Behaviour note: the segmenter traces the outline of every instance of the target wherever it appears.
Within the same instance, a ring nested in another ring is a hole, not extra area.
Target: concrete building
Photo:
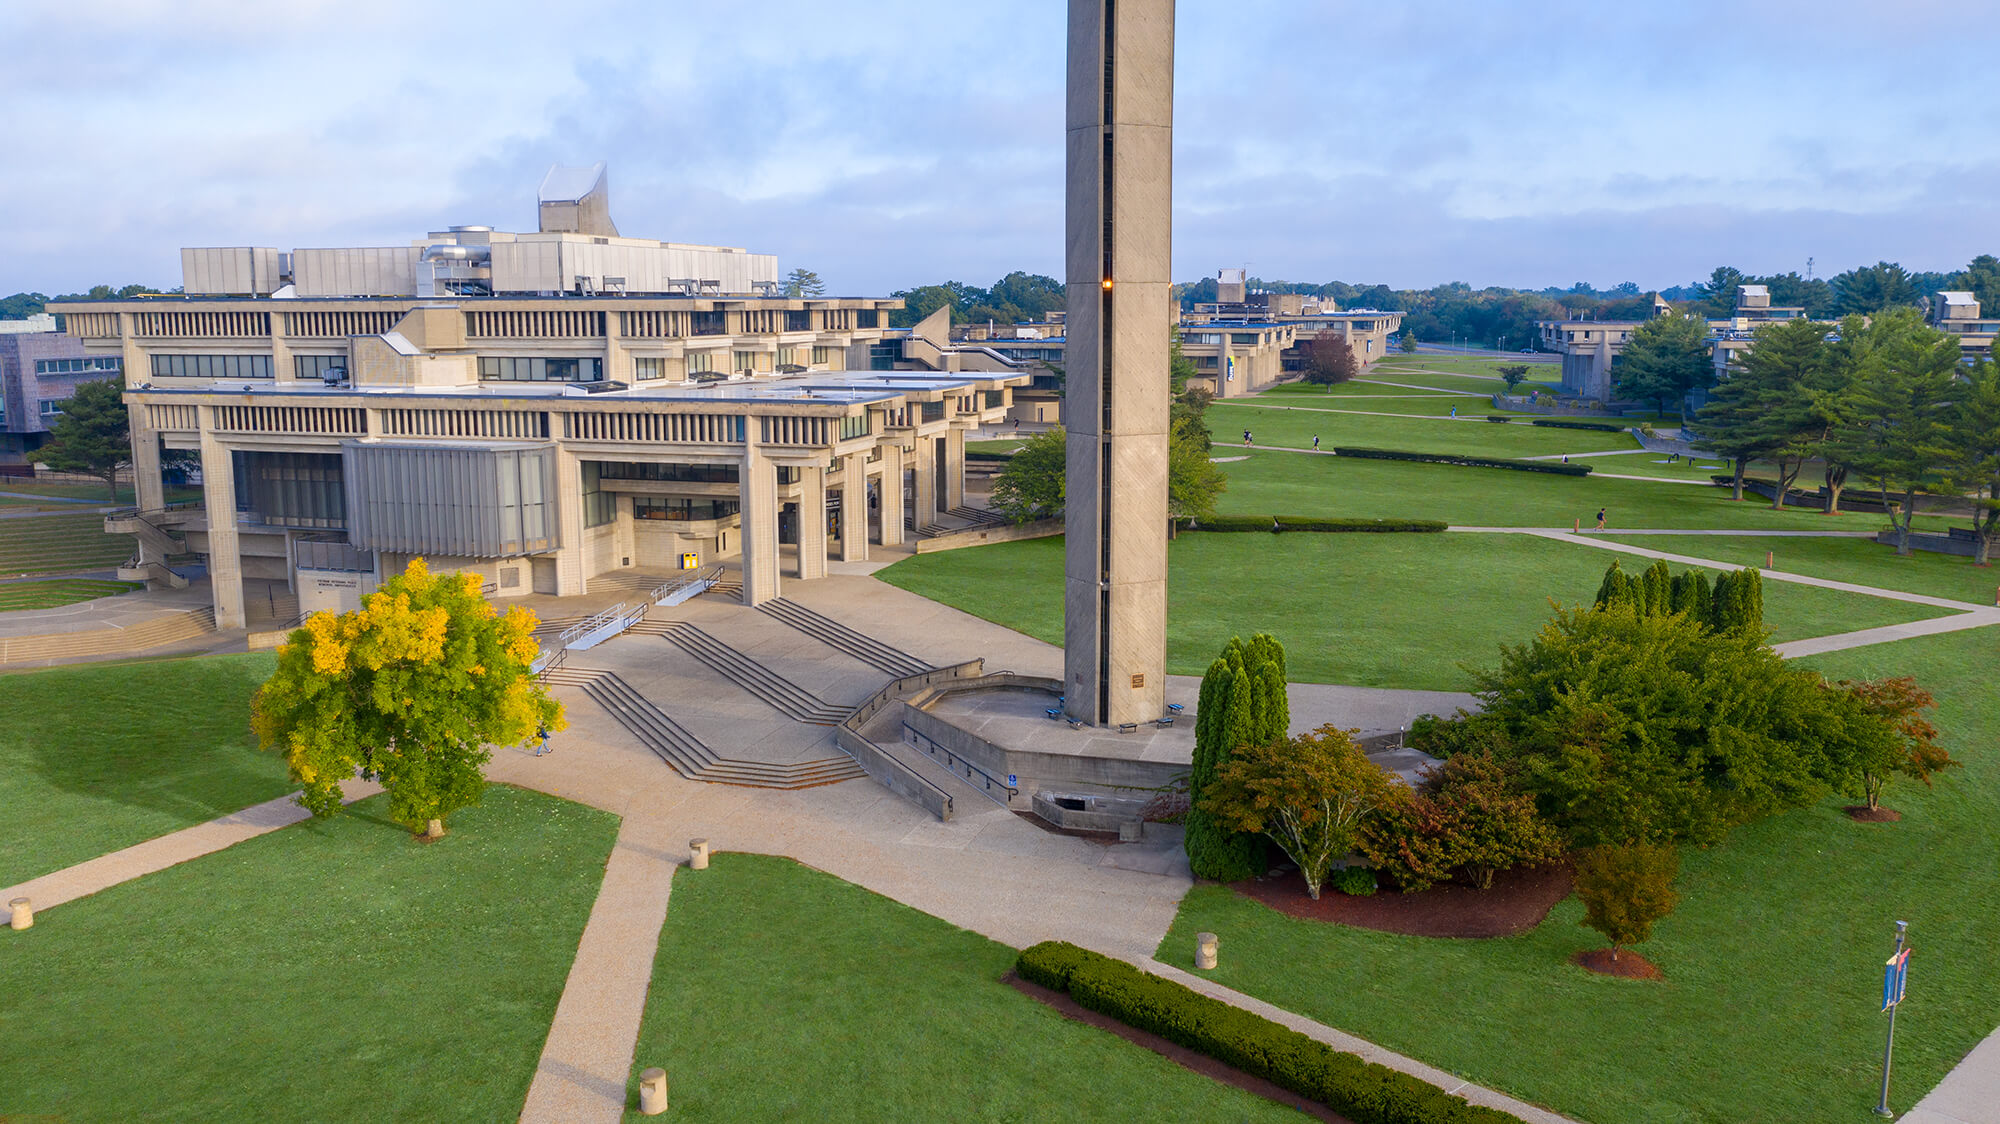
[[[1069,9],[1066,97],[1066,426],[1067,436],[1064,714],[1098,728],[1156,721],[1164,712],[1167,554],[1167,512],[1174,12],[1174,0],[1072,0]]]
[[[2000,318],[1981,316],[1981,305],[1972,292],[1963,291],[1944,291],[1938,293],[1930,306],[1933,325],[1939,330],[1957,336],[1965,354],[1990,355],[1993,351],[1996,335],[2000,335]]]
[[[120,376],[121,364],[117,355],[88,355],[79,337],[57,331],[53,315],[43,314],[24,321],[0,321],[0,463],[25,464],[25,454],[39,447],[62,410],[62,405],[81,383]]]
[[[1290,377],[1297,378],[1297,327],[1282,323],[1212,320],[1195,325],[1184,325],[1181,330],[1182,351],[1196,367],[1189,384],[1203,386],[1218,398],[1233,398],[1263,390]]]
[[[419,240],[412,252],[205,250],[184,254],[188,295],[64,303],[60,309],[88,357],[122,365],[131,409],[140,511],[108,519],[107,529],[138,534],[142,553],[130,569],[152,581],[168,580],[166,556],[187,550],[207,558],[219,627],[241,627],[245,579],[290,583],[303,610],[347,607],[413,556],[484,575],[493,596],[581,593],[588,578],[612,571],[741,559],[746,602],[778,597],[782,556],[798,579],[822,577],[829,557],[865,560],[870,542],[895,544],[962,502],[964,432],[1001,420],[1025,375],[871,370],[894,299],[791,299],[767,295],[776,264],[765,255],[596,234],[610,223],[601,168],[551,172],[537,203],[543,231],[517,235],[470,227]],[[202,507],[166,510],[159,468],[161,447],[199,451],[206,495]],[[607,277],[606,251],[628,252]]]
[[[1303,346],[1326,335],[1337,335],[1348,343],[1359,367],[1364,368],[1388,354],[1391,343],[1400,333],[1404,313],[1372,309],[1339,310],[1334,302],[1313,296],[1249,289],[1244,269],[1218,270],[1218,300],[1198,303],[1180,315],[1185,345],[1187,336],[1228,325],[1270,325],[1288,328],[1282,370],[1295,373],[1304,368]]]
[[[1642,320],[1562,320],[1536,322],[1540,333],[1540,350],[1562,356],[1561,390],[1566,396],[1608,402],[1612,396],[1612,364]],[[1671,314],[1671,305],[1657,295],[1653,298],[1652,317]]]

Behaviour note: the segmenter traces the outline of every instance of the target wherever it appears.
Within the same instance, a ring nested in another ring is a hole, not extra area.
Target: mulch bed
[[[1567,860],[1546,866],[1498,872],[1490,889],[1484,891],[1461,885],[1441,885],[1416,893],[1401,893],[1384,888],[1369,896],[1350,896],[1326,886],[1317,902],[1308,897],[1303,878],[1295,871],[1231,884],[1237,892],[1294,917],[1414,936],[1468,938],[1486,938],[1515,935],[1535,928],[1571,891],[1573,869]]]
[[[1570,957],[1570,962],[1578,966],[1599,974],[1636,979],[1663,979],[1663,973],[1655,966],[1629,949],[1619,952],[1617,958],[1613,960],[1613,950],[1605,948],[1579,951]]]
[[[1249,1074],[1203,1054],[1079,1005],[1069,995],[1026,980],[1009,971],[1002,978],[1010,987],[1053,1008],[1067,1018],[1111,1032],[1128,1041],[1153,1051],[1189,1070],[1298,1110],[1317,1119],[1335,1124],[1353,1124],[1349,1119],[1320,1104],[1262,1078]]]
[[[1847,816],[1858,822],[1875,823],[1900,821],[1902,815],[1893,809],[1885,808],[1870,809],[1865,806],[1847,806],[1843,810]]]

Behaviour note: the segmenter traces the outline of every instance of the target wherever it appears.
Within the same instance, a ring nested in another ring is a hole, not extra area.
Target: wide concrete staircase
[[[916,657],[870,637],[789,599],[779,598],[758,605],[756,610],[861,661],[897,677],[919,674],[929,670],[932,666]]]
[[[1012,522],[1007,517],[986,509],[961,506],[952,508],[946,513],[964,520],[972,528],[1006,526]]]
[[[784,765],[720,757],[611,671],[563,667],[547,671],[542,678],[548,685],[577,687],[606,710],[610,716],[681,775],[693,780],[760,788],[799,789],[838,783],[868,775],[851,757],[844,755]]]
[[[813,725],[834,726],[843,720],[852,709],[827,702],[690,623],[643,621],[633,627],[631,632],[661,636],[747,691],[795,721]]]
[[[104,628],[65,633],[41,634],[0,638],[0,664],[41,662],[103,656],[129,655],[200,639],[216,632],[213,608],[200,608],[153,618],[128,628]]]

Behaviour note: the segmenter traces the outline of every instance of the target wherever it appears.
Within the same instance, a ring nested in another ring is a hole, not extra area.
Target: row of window
[[[741,508],[738,500],[700,498],[692,499],[669,497],[633,496],[633,517],[642,520],[687,521],[718,519],[736,514]]]
[[[737,484],[738,470],[735,464],[691,464],[631,462],[593,462],[585,462],[585,471],[605,480],[623,480]]]
[[[480,357],[480,379],[487,381],[578,382],[594,382],[603,380],[602,360],[594,357]]]
[[[153,377],[185,377],[229,380],[246,379],[273,379],[272,357],[268,355],[203,355],[155,354],[150,357]]]
[[[122,370],[122,358],[115,356],[93,356],[89,357],[35,360],[35,371],[37,375],[65,374],[99,372],[118,372]]]
[[[337,377],[344,376],[346,371],[346,359],[340,356],[324,355],[294,355],[296,378],[303,380],[324,380],[330,372],[335,372]]]

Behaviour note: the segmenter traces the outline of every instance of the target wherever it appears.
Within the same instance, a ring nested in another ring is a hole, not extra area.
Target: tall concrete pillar
[[[584,568],[585,542],[582,502],[581,461],[564,446],[557,445],[557,505],[561,545],[556,554],[556,593],[560,596],[579,596],[587,591],[587,579]]]
[[[1174,0],[1070,0],[1067,87],[1067,342],[1065,352],[1068,434],[1066,495],[1065,710],[1070,716],[1099,726],[1149,721],[1163,714],[1166,589],[1168,379]]]
[[[208,566],[217,628],[221,630],[242,629],[247,625],[243,591],[240,550],[235,505],[235,486],[231,453],[214,435],[215,406],[200,406],[200,452],[209,542]]]
[[[841,505],[839,555],[841,560],[847,562],[866,561],[868,557],[868,532],[869,510],[866,454],[856,453],[842,458],[842,501]]]
[[[965,429],[953,428],[947,432],[943,447],[944,496],[942,506],[947,511],[964,506]]]
[[[919,528],[931,526],[938,521],[939,504],[936,438],[932,436],[919,436],[916,440],[914,464],[914,523]]]
[[[878,487],[879,498],[880,542],[884,547],[903,544],[905,511],[904,490],[905,456],[900,444],[881,445],[881,471]]]
[[[757,418],[750,418],[746,427],[745,451],[739,470],[739,492],[741,520],[742,601],[753,606],[779,597],[779,575],[778,506],[776,469],[758,442]]]
[[[132,461],[136,504],[141,511],[156,510],[165,507],[159,433],[136,423],[146,414],[146,407],[136,406],[129,409],[134,423],[130,427],[133,457]]]
[[[273,382],[296,382],[297,374],[296,365],[289,347],[289,339],[284,330],[284,312],[270,312],[270,343],[272,352]]]
[[[798,537],[798,575],[801,580],[811,580],[826,577],[827,539],[826,534],[827,512],[824,469],[817,466],[799,468],[800,478]]]

